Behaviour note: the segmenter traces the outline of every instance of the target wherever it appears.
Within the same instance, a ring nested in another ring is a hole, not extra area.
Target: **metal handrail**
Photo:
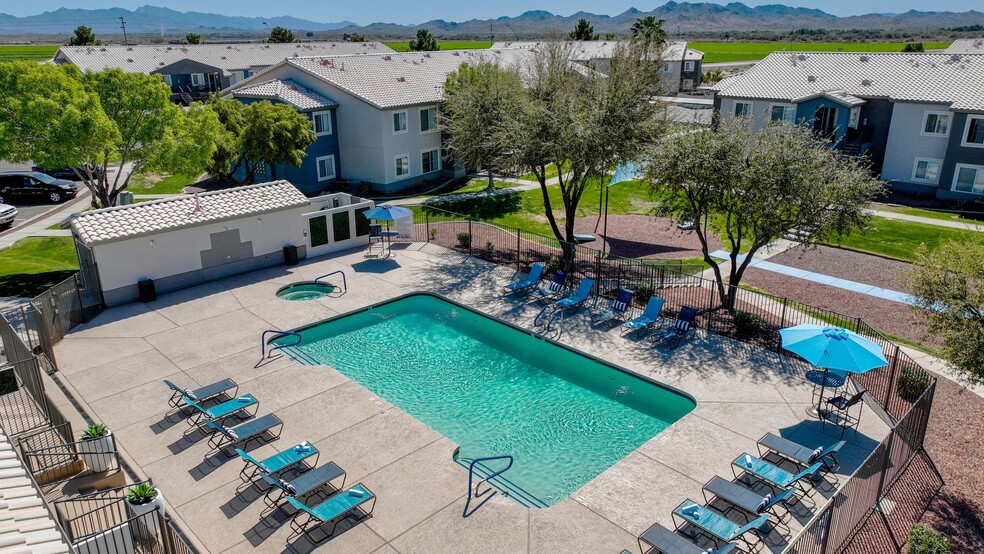
[[[301,343],[302,337],[299,333],[287,331],[275,330],[264,330],[261,335],[261,357],[266,357],[267,353],[266,349],[267,341],[266,339],[267,335],[272,333],[279,336],[275,338],[280,338],[280,336],[293,336],[297,338],[297,342],[290,344],[278,344],[273,346],[270,350],[270,354],[277,350],[290,346],[295,346]]]
[[[314,282],[317,285],[321,285],[320,280],[327,277],[332,276],[330,275],[340,274],[342,278],[343,284],[343,293],[347,292],[347,283],[345,273],[341,270],[337,270],[321,276],[315,279]]]
[[[480,462],[507,459],[509,462],[506,467],[498,471],[494,472],[480,481],[476,487],[481,484],[482,481],[486,482],[500,475],[509,469],[510,469],[513,464],[514,460],[512,455],[502,455],[498,456],[494,456],[478,458],[472,460],[469,465],[468,494],[468,498],[472,498],[472,487],[475,465]]]

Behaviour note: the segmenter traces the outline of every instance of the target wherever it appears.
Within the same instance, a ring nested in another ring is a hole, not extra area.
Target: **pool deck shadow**
[[[170,513],[204,551],[213,553],[262,552],[598,552],[637,551],[636,536],[655,522],[672,525],[670,513],[684,498],[702,499],[701,486],[715,474],[732,479],[731,462],[743,452],[757,453],[755,441],[769,431],[813,447],[837,441],[840,432],[807,416],[813,387],[803,378],[806,364],[749,345],[701,332],[696,339],[670,351],[593,325],[586,310],[564,320],[559,342],[694,396],[698,407],[565,499],[546,509],[527,509],[496,492],[467,504],[467,473],[451,459],[457,445],[328,366],[303,366],[285,357],[260,360],[259,329],[298,327],[414,291],[432,291],[528,330],[540,306],[502,293],[502,287],[516,278],[515,268],[498,266],[429,244],[413,244],[394,251],[395,267],[383,260],[364,260],[361,250],[306,260],[297,266],[269,268],[168,294],[151,304],[132,304],[110,309],[67,335],[55,348],[62,370],[57,376],[96,420],[110,424],[129,463],[163,489]],[[198,431],[185,438],[185,416],[170,409],[159,373],[183,386],[201,386],[228,376],[263,403],[262,413],[276,413],[284,422],[281,439],[250,446],[258,459],[307,440],[321,451],[321,465],[331,460],[347,471],[347,484],[363,483],[379,498],[373,517],[341,522],[334,536],[316,545],[302,537],[289,540],[288,516],[280,509],[270,514],[257,493],[246,490],[238,475],[244,464],[236,457],[207,457],[205,441]],[[838,469],[811,499],[796,503],[790,527],[772,532],[765,546],[775,553],[810,520],[831,494],[887,434],[889,428],[866,407],[858,433],[847,431]],[[273,297],[279,287],[340,269],[347,273],[348,294],[293,303]],[[127,375],[125,383],[114,382],[114,375]],[[147,362],[134,369],[133,356]],[[104,387],[120,391],[106,398]],[[167,368],[153,371],[152,360]]]

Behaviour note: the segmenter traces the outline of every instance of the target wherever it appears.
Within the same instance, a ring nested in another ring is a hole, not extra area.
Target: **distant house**
[[[687,42],[673,42],[666,45],[662,54],[663,66],[661,76],[667,94],[674,94],[691,92],[701,85],[701,67],[704,53],[688,47]],[[574,60],[602,73],[607,73],[608,65],[614,49],[619,43],[618,41],[578,41],[572,43]],[[512,41],[494,43],[492,49],[534,49],[543,42],[531,42]]]
[[[309,148],[302,168],[266,168],[273,173],[257,176],[258,180],[286,177],[307,193],[322,190],[327,183],[336,178],[366,183],[379,192],[389,193],[405,189],[425,180],[463,174],[463,169],[454,167],[443,150],[441,133],[438,127],[438,108],[447,76],[465,62],[492,61],[507,66],[518,63],[531,55],[525,49],[426,52],[286,58],[263,72],[230,87],[222,94],[248,102],[263,99],[289,103],[303,113],[308,114],[319,140]]]
[[[758,129],[776,120],[804,123],[836,140],[837,147],[849,155],[867,155],[875,171],[894,188],[954,200],[978,200],[984,195],[984,54],[932,53],[773,53],[744,74],[724,79],[712,88],[716,90],[715,107],[722,117],[745,117]]]
[[[944,52],[950,54],[984,54],[984,38],[978,38],[976,39],[959,39],[954,41]]]
[[[84,71],[99,71],[110,68],[117,68],[129,72],[160,75],[173,91],[172,99],[187,103],[205,98],[287,58],[306,56],[345,55],[388,52],[393,51],[382,43],[374,42],[353,43],[347,42],[307,42],[303,43],[209,44],[200,45],[60,46],[51,62],[58,64],[72,64]]]

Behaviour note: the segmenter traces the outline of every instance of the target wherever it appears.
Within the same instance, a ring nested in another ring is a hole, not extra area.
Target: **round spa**
[[[301,282],[288,285],[281,288],[276,293],[277,297],[291,301],[301,301],[312,300],[324,297],[335,291],[336,287],[328,283],[318,283],[311,281]]]

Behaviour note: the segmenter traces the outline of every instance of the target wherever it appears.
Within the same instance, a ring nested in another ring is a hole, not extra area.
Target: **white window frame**
[[[311,113],[312,119],[312,130],[314,130],[316,136],[327,136],[332,134],[331,111],[317,111]],[[324,116],[327,123],[326,130],[324,129],[320,132],[317,131],[317,126],[316,121],[319,116]]]
[[[963,164],[957,163],[955,166],[952,184],[951,185],[951,191],[966,194],[973,194],[984,195],[984,185],[981,186],[980,192],[974,191],[960,191],[956,189],[957,183],[961,169],[973,169],[977,171],[978,176],[984,174],[984,166],[969,164]],[[975,176],[975,182],[977,179]]]
[[[412,174],[412,169],[410,165],[410,158],[409,153],[399,154],[401,155],[394,156],[394,174],[396,180],[401,180],[410,177]],[[399,166],[398,161],[403,158],[406,158],[406,166],[407,170],[405,174],[400,174],[398,170]]]
[[[390,120],[394,136],[395,135],[406,134],[408,131],[409,126],[408,111],[406,110],[397,111],[391,112]],[[402,114],[404,126],[403,130],[396,130],[396,118],[398,114]]]
[[[912,182],[925,184],[938,185],[942,170],[943,160],[941,159],[916,157],[914,160],[911,178]],[[921,162],[932,163],[938,164],[938,167],[936,179],[921,179],[916,176],[918,167]]]
[[[420,134],[428,134],[433,133],[438,131],[438,113],[437,106],[433,106],[429,107],[425,107],[420,109],[418,115],[418,119],[421,119],[422,114],[430,110],[434,110],[434,125],[431,129],[423,130],[422,125],[421,127]]]
[[[772,103],[769,107],[769,122],[776,121],[783,121],[791,123],[795,123],[796,118],[797,104],[781,103]],[[776,120],[772,118],[774,108],[781,107],[783,108],[783,116],[780,120]],[[787,117],[788,112],[792,112],[792,117]]]
[[[430,149],[422,150],[420,154],[421,154],[421,173],[424,174],[439,171],[442,169],[442,165],[440,153],[440,148],[432,148]],[[431,171],[424,171],[423,157],[424,155],[432,152],[435,153],[436,167],[432,168]]]
[[[967,139],[971,124],[973,120],[981,120],[984,125],[984,116],[977,116],[968,114],[962,136],[961,137],[961,147],[978,148],[984,148],[984,143],[981,144],[977,143],[967,142]]]
[[[170,74],[161,74],[162,80],[166,83],[168,87],[173,87],[173,83],[172,78]]]
[[[859,125],[860,121],[860,107],[855,106],[850,108],[849,113],[848,128],[857,129]]]
[[[192,86],[202,86],[206,85],[205,76],[203,73],[191,73],[191,82]],[[199,79],[199,82],[196,83],[196,75]]]
[[[920,135],[928,137],[946,138],[948,136],[953,120],[951,112],[929,110],[924,112],[920,129]],[[941,133],[937,132],[926,132],[926,126],[927,122],[930,115],[937,115],[937,129],[940,116],[947,116],[947,125],[946,132]]]
[[[683,70],[683,71],[688,72],[692,72],[695,70],[696,66],[696,62],[691,60],[687,60],[689,61],[684,61]]]
[[[337,172],[334,155],[329,155],[316,158],[316,170],[318,174],[318,183],[336,178]],[[330,161],[331,167],[331,175],[322,175],[321,170],[321,161]]]
[[[754,117],[753,104],[752,102],[740,101],[735,101],[733,113],[734,117],[739,117],[750,118]],[[746,113],[741,116],[738,112],[738,105],[746,105],[748,108]]]
[[[245,79],[245,71],[230,71],[230,85],[237,83]]]

